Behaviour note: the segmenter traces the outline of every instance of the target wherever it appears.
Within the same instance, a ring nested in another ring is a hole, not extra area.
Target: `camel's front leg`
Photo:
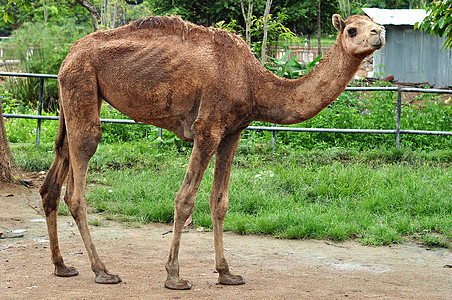
[[[231,274],[224,255],[223,236],[223,225],[229,202],[228,198],[229,182],[231,169],[234,156],[239,142],[241,131],[225,137],[220,144],[217,151],[215,162],[215,167],[213,185],[210,200],[209,199],[212,218],[214,232],[215,254],[215,261],[216,269],[219,273],[219,277],[218,281],[220,284],[231,285],[237,285],[244,284],[246,280],[241,276]]]
[[[205,170],[216,148],[216,143],[211,139],[200,139],[195,141],[186,174],[182,185],[175,199],[175,205],[174,224],[172,237],[168,260],[166,264],[167,276],[165,283],[166,288],[179,290],[190,289],[192,285],[189,281],[181,279],[179,275],[179,268],[178,257],[181,235],[183,230],[184,224],[188,217],[192,214],[194,207],[197,192]]]

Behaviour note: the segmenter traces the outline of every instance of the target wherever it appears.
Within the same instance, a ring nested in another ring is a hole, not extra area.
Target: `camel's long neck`
[[[292,124],[304,121],[313,117],[330,104],[339,96],[353,77],[362,62],[363,58],[356,58],[348,56],[343,50],[341,43],[336,42],[330,51],[314,70],[304,77],[296,80],[290,80],[279,78],[264,70],[259,70],[253,81],[253,91],[255,107],[253,119],[263,121],[281,124]]]

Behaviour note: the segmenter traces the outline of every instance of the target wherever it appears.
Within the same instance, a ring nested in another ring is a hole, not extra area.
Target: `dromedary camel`
[[[61,66],[58,77],[60,97],[60,118],[55,150],[55,159],[40,190],[48,228],[52,260],[55,266],[54,274],[58,276],[73,276],[79,274],[76,269],[65,265],[59,249],[57,233],[57,212],[62,185],[69,174],[64,198],[78,227],[85,245],[97,283],[120,283],[120,277],[109,272],[98,256],[88,228],[85,189],[88,162],[96,150],[101,137],[100,111],[102,99],[135,120],[171,130],[182,140],[195,142],[183,183],[175,199],[174,228],[166,266],[167,276],[165,287],[172,289],[190,289],[192,283],[179,277],[178,251],[184,223],[193,212],[197,192],[204,172],[212,156],[216,153],[213,185],[210,197],[210,205],[214,230],[215,262],[220,284],[235,285],[246,283],[241,276],[231,274],[224,255],[223,238],[223,224],[228,205],[228,190],[231,167],[241,132],[254,120],[284,124],[293,124],[312,118],[339,96],[354,75],[365,57],[383,46],[385,40],[383,28],[364,16],[352,16],[345,21],[336,13],[332,18],[334,27],[340,32],[331,50],[313,71],[304,78],[293,80],[278,78],[260,64],[242,39],[225,31],[195,25],[175,17],[146,17],[120,28],[93,33],[75,42]]]

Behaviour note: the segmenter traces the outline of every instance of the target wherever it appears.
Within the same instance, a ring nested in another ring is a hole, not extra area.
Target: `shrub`
[[[21,60],[19,68],[21,72],[30,73],[57,74],[60,66],[67,54],[73,42],[82,37],[88,33],[88,28],[84,26],[78,25],[69,20],[64,26],[61,26],[50,23],[25,23],[11,34],[11,38],[7,44],[8,51],[5,54],[7,59]],[[40,80],[37,78],[30,78],[8,77],[5,84],[6,89],[16,98],[26,103],[30,102],[34,105],[37,103],[39,95],[39,84]],[[58,89],[56,80],[45,80],[44,99],[44,109],[53,111],[57,109]],[[7,71],[16,71],[16,66],[7,66]]]

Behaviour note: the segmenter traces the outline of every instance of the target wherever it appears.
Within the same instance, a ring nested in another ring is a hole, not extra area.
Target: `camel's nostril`
[[[373,33],[374,35],[379,34],[378,30],[377,29],[373,29],[370,31],[372,35]]]

